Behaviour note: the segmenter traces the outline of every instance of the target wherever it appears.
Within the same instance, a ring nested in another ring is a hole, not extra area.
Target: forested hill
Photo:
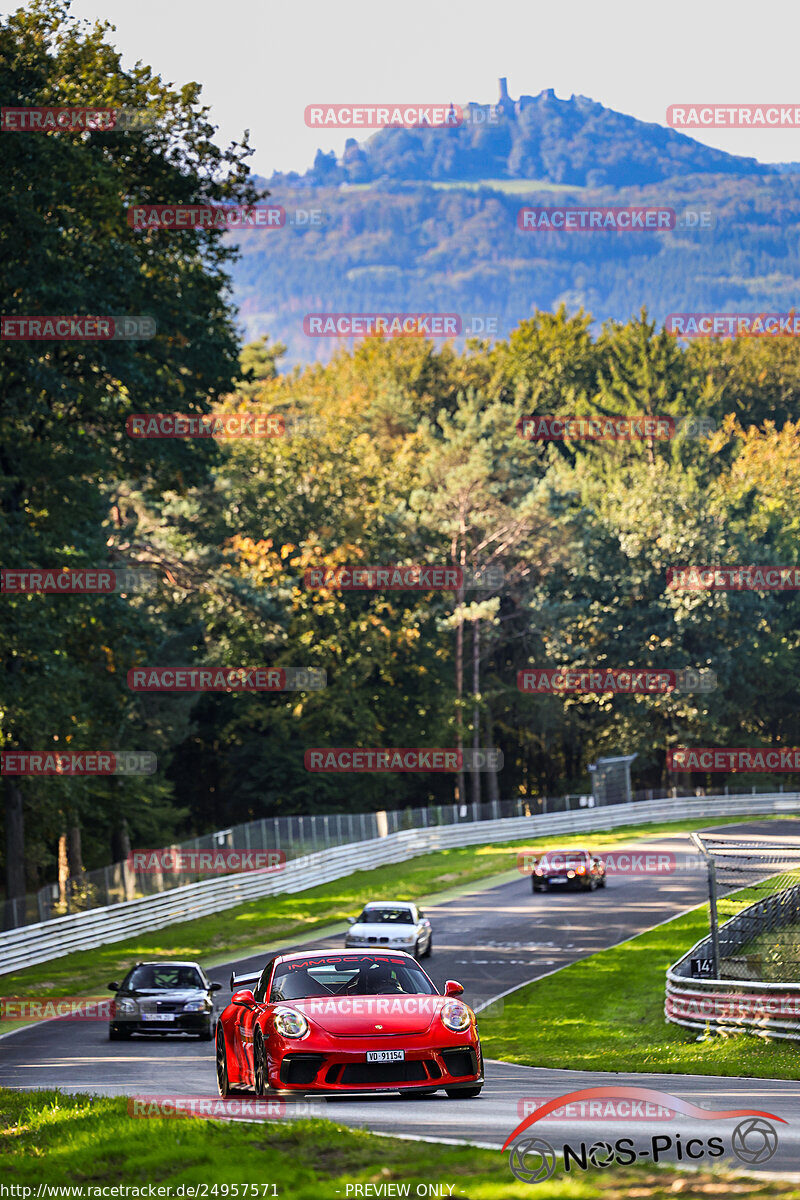
[[[351,138],[341,158],[320,151],[306,175],[273,175],[266,183],[273,201],[288,211],[285,228],[236,234],[242,255],[232,272],[244,339],[267,335],[288,345],[288,363],[330,359],[335,342],[305,336],[302,317],[311,312],[443,312],[492,318],[498,335],[506,336],[535,310],[586,309],[599,325],[609,317],[625,322],[643,306],[660,322],[670,311],[788,310],[797,300],[800,248],[793,231],[800,222],[800,175],[714,150],[670,129],[638,121],[579,96],[563,101],[549,91],[483,109],[497,123],[468,121],[458,128],[391,129],[375,133],[359,145]],[[703,231],[542,233],[519,230],[516,217],[523,206],[647,204],[708,213],[711,225]]]
[[[319,149],[313,167],[304,175],[273,175],[272,185],[303,181],[313,185],[358,184],[380,181],[421,181],[531,180],[588,187],[646,185],[679,175],[706,173],[758,176],[770,173],[770,167],[705,146],[681,133],[609,109],[582,95],[561,101],[551,89],[511,100],[501,79],[500,100],[496,105],[465,105],[463,124],[450,128],[382,129],[361,143],[349,138],[342,158]]]

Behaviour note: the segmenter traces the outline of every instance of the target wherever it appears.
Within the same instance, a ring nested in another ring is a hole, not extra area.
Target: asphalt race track
[[[705,900],[706,876],[687,836],[676,834],[629,844],[625,848],[676,853],[681,869],[669,875],[611,876],[607,888],[592,893],[554,892],[532,895],[529,876],[425,908],[434,925],[434,955],[422,963],[440,989],[449,977],[464,983],[466,1001],[478,1008],[515,987],[628,938]],[[660,1089],[710,1109],[753,1108],[767,1110],[791,1122],[779,1128],[778,1150],[767,1163],[752,1170],[800,1172],[800,1082],[669,1075],[620,1075],[534,1068],[492,1062],[486,1063],[486,1085],[479,1099],[451,1102],[443,1094],[406,1101],[392,1094],[364,1099],[329,1099],[320,1105],[329,1119],[396,1135],[462,1140],[500,1146],[522,1119],[524,1098],[555,1097],[574,1090],[609,1083]],[[13,1089],[48,1088],[104,1094],[216,1096],[213,1044],[182,1037],[136,1037],[128,1043],[109,1043],[106,1023],[53,1021],[31,1026],[0,1038],[0,1085]],[[685,1118],[666,1120],[583,1120],[566,1124],[550,1118],[531,1130],[554,1143],[634,1137],[642,1159],[653,1135],[705,1136],[722,1133],[727,1149],[736,1120],[716,1122]],[[724,826],[724,832],[800,838],[800,821],[783,820]],[[265,959],[262,955],[210,970],[208,975],[224,984],[219,1003],[228,1003],[230,971],[257,970]],[[342,935],[304,945],[342,946]]]

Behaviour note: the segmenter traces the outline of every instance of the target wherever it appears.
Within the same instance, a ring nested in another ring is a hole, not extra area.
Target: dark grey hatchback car
[[[198,964],[193,962],[139,962],[122,981],[109,983],[109,990],[116,992],[109,1027],[109,1040],[125,1040],[135,1033],[156,1033],[162,1036],[172,1033],[188,1033],[210,1041],[214,1031],[213,993],[221,989],[222,984],[210,982]]]

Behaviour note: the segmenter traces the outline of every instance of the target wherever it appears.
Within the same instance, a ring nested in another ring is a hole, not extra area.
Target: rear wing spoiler
[[[242,985],[251,985],[257,983],[261,976],[261,971],[254,973],[236,975],[233,971],[230,977],[230,987],[232,992],[239,991]]]

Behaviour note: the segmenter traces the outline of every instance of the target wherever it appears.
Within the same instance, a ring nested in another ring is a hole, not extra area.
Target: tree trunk
[[[480,746],[480,716],[478,698],[480,691],[480,622],[476,619],[473,623],[473,677],[472,681],[473,699],[473,749],[475,753],[475,760],[472,773],[472,803],[481,804],[481,776],[477,768],[478,751]]]
[[[14,777],[5,777],[5,843],[6,865],[6,898],[11,900],[25,896],[24,837],[24,816],[22,792]]]
[[[111,849],[113,863],[126,861],[131,851],[131,845],[127,819],[123,817],[119,825],[115,827],[112,832]]]
[[[63,905],[68,913],[70,907],[69,900],[68,887],[69,871],[67,853],[67,839],[66,834],[61,834],[59,838],[58,847],[58,874],[59,906]]]
[[[499,803],[500,798],[499,783],[496,771],[489,771],[487,778],[488,799],[493,803]],[[488,754],[494,749],[493,736],[493,725],[491,712],[487,703],[485,711],[486,747]]]
[[[69,827],[67,841],[67,855],[70,879],[80,879],[83,870],[81,844],[81,834],[79,826],[75,825]]]
[[[461,618],[456,627],[456,685],[457,707],[456,719],[457,723],[457,747],[460,753],[463,751],[463,714],[462,709],[463,679],[464,624]],[[466,803],[465,774],[462,764],[458,773],[458,800],[460,804]],[[457,606],[462,607],[464,599],[464,569],[462,561],[461,567],[462,571],[461,580],[456,599]]]

